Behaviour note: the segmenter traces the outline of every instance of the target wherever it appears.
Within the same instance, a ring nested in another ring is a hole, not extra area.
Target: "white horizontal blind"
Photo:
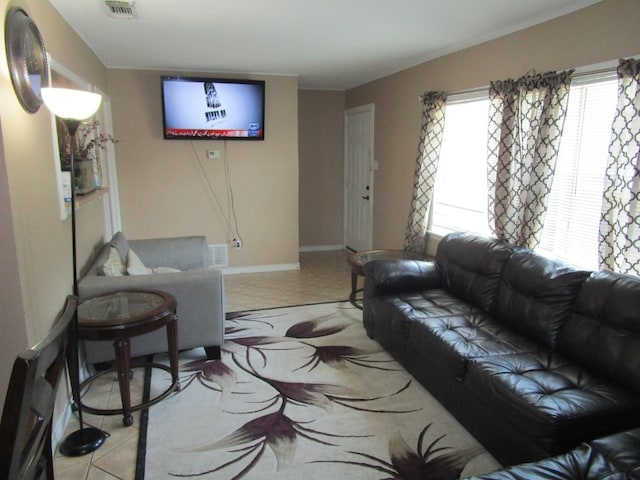
[[[487,141],[489,100],[487,91],[449,97],[446,108],[444,133],[435,185],[430,231],[441,234],[445,234],[454,231],[468,231],[484,234],[489,234],[487,219]]]
[[[614,72],[608,75],[585,76],[572,83],[567,115],[540,245],[537,249],[542,253],[561,259],[584,268],[598,269],[598,235],[604,178],[611,135],[611,127],[617,101],[617,80]]]

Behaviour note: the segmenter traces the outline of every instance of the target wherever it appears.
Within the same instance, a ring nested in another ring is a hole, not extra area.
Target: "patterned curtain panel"
[[[433,194],[444,129],[447,92],[427,92],[422,97],[423,107],[422,124],[415,175],[413,194],[404,245],[405,250],[423,254],[429,210]]]
[[[572,71],[529,74],[517,80],[496,81],[490,84],[490,96],[488,145],[489,224],[495,236],[520,246],[534,248],[539,242],[552,181],[568,104],[568,97]]]
[[[619,86],[619,96],[617,109],[612,128],[612,137],[609,149],[609,158],[605,176],[600,233],[600,267],[617,272],[640,275],[640,87],[640,59],[621,60],[618,68]]]

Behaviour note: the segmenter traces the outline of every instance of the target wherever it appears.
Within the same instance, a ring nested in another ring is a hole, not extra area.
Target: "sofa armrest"
[[[183,271],[174,273],[165,273],[142,275],[106,276],[87,276],[81,279],[78,284],[79,296],[83,298],[114,291],[125,290],[148,289],[166,291],[172,294],[177,287],[183,288],[190,286],[196,286],[200,284],[206,284],[209,278],[215,278],[221,275],[220,270],[210,269],[200,269],[198,270]]]
[[[443,287],[443,280],[440,268],[434,261],[397,259],[386,259],[367,262],[363,267],[365,275],[365,296],[375,296],[405,292],[439,288]]]
[[[134,251],[139,257],[145,266],[152,268],[161,267],[169,267],[181,270],[190,270],[208,268],[208,249],[206,237],[202,236],[187,236],[185,237],[163,238],[154,239],[132,240],[128,241],[130,249]]]

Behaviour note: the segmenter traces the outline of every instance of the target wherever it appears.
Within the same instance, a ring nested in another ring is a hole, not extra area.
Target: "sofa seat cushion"
[[[450,374],[459,380],[464,377],[467,359],[481,356],[535,351],[540,348],[538,344],[512,332],[506,327],[498,323],[481,309],[463,301],[443,290],[426,290],[426,291],[386,297],[384,302],[388,311],[384,318],[388,323],[384,326],[385,334],[393,337],[398,348],[407,348],[412,352],[418,352],[427,361],[437,363],[444,374]]]
[[[403,315],[416,315],[434,317],[479,313],[483,312],[483,310],[466,302],[446,291],[441,289],[428,290],[406,293],[384,297],[383,301],[392,305]]]
[[[379,297],[380,303],[386,305],[390,315],[397,319],[401,319],[403,322],[395,327],[402,329],[402,337],[407,339],[409,335],[409,321],[414,317],[427,318],[434,318],[472,314],[481,314],[482,310],[459,299],[444,290],[436,289],[417,292],[413,292],[402,294]],[[385,324],[385,328],[389,327]]]
[[[543,351],[523,354],[473,358],[469,363],[465,379],[466,387],[516,429],[532,439],[551,454],[563,452],[583,441],[624,429],[630,425],[640,425],[640,400],[626,391],[596,377],[584,369],[556,354]]]
[[[415,317],[434,317],[469,314],[481,313],[480,309],[465,302],[440,289],[436,289],[391,295],[383,295],[376,297],[376,301],[368,303],[365,308],[372,314],[367,316],[369,320],[365,325],[369,335],[375,339],[393,355],[400,360],[406,360],[407,348],[411,320]]]
[[[514,354],[539,350],[539,345],[517,334],[496,322],[488,315],[482,312],[474,312],[469,314],[442,316],[438,317],[415,315],[408,318],[408,347],[411,351],[420,352],[426,352],[444,367],[447,375],[452,374],[458,381],[462,381],[466,373],[468,361],[474,358],[497,355]]]

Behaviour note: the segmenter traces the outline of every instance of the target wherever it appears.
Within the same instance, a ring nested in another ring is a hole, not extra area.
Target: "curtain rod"
[[[578,73],[574,73],[572,77],[575,78],[580,78],[588,76],[602,74],[611,73],[615,73],[617,69],[617,63],[616,65],[610,66],[603,68],[591,70],[585,70]],[[486,85],[487,86],[478,87],[462,90],[456,91],[449,94],[450,96],[465,95],[472,94],[481,93],[488,90],[490,86]],[[422,102],[424,95],[419,95],[418,100]]]
[[[580,78],[588,76],[603,74],[617,74],[617,64],[616,66],[594,70],[587,70],[579,72],[573,74],[573,78]]]
[[[454,95],[462,95],[467,94],[480,93],[486,90],[488,90],[489,86],[485,86],[481,87],[476,87],[471,89],[461,90],[450,93],[449,96]],[[424,97],[424,94],[418,96],[418,101],[422,101]]]

